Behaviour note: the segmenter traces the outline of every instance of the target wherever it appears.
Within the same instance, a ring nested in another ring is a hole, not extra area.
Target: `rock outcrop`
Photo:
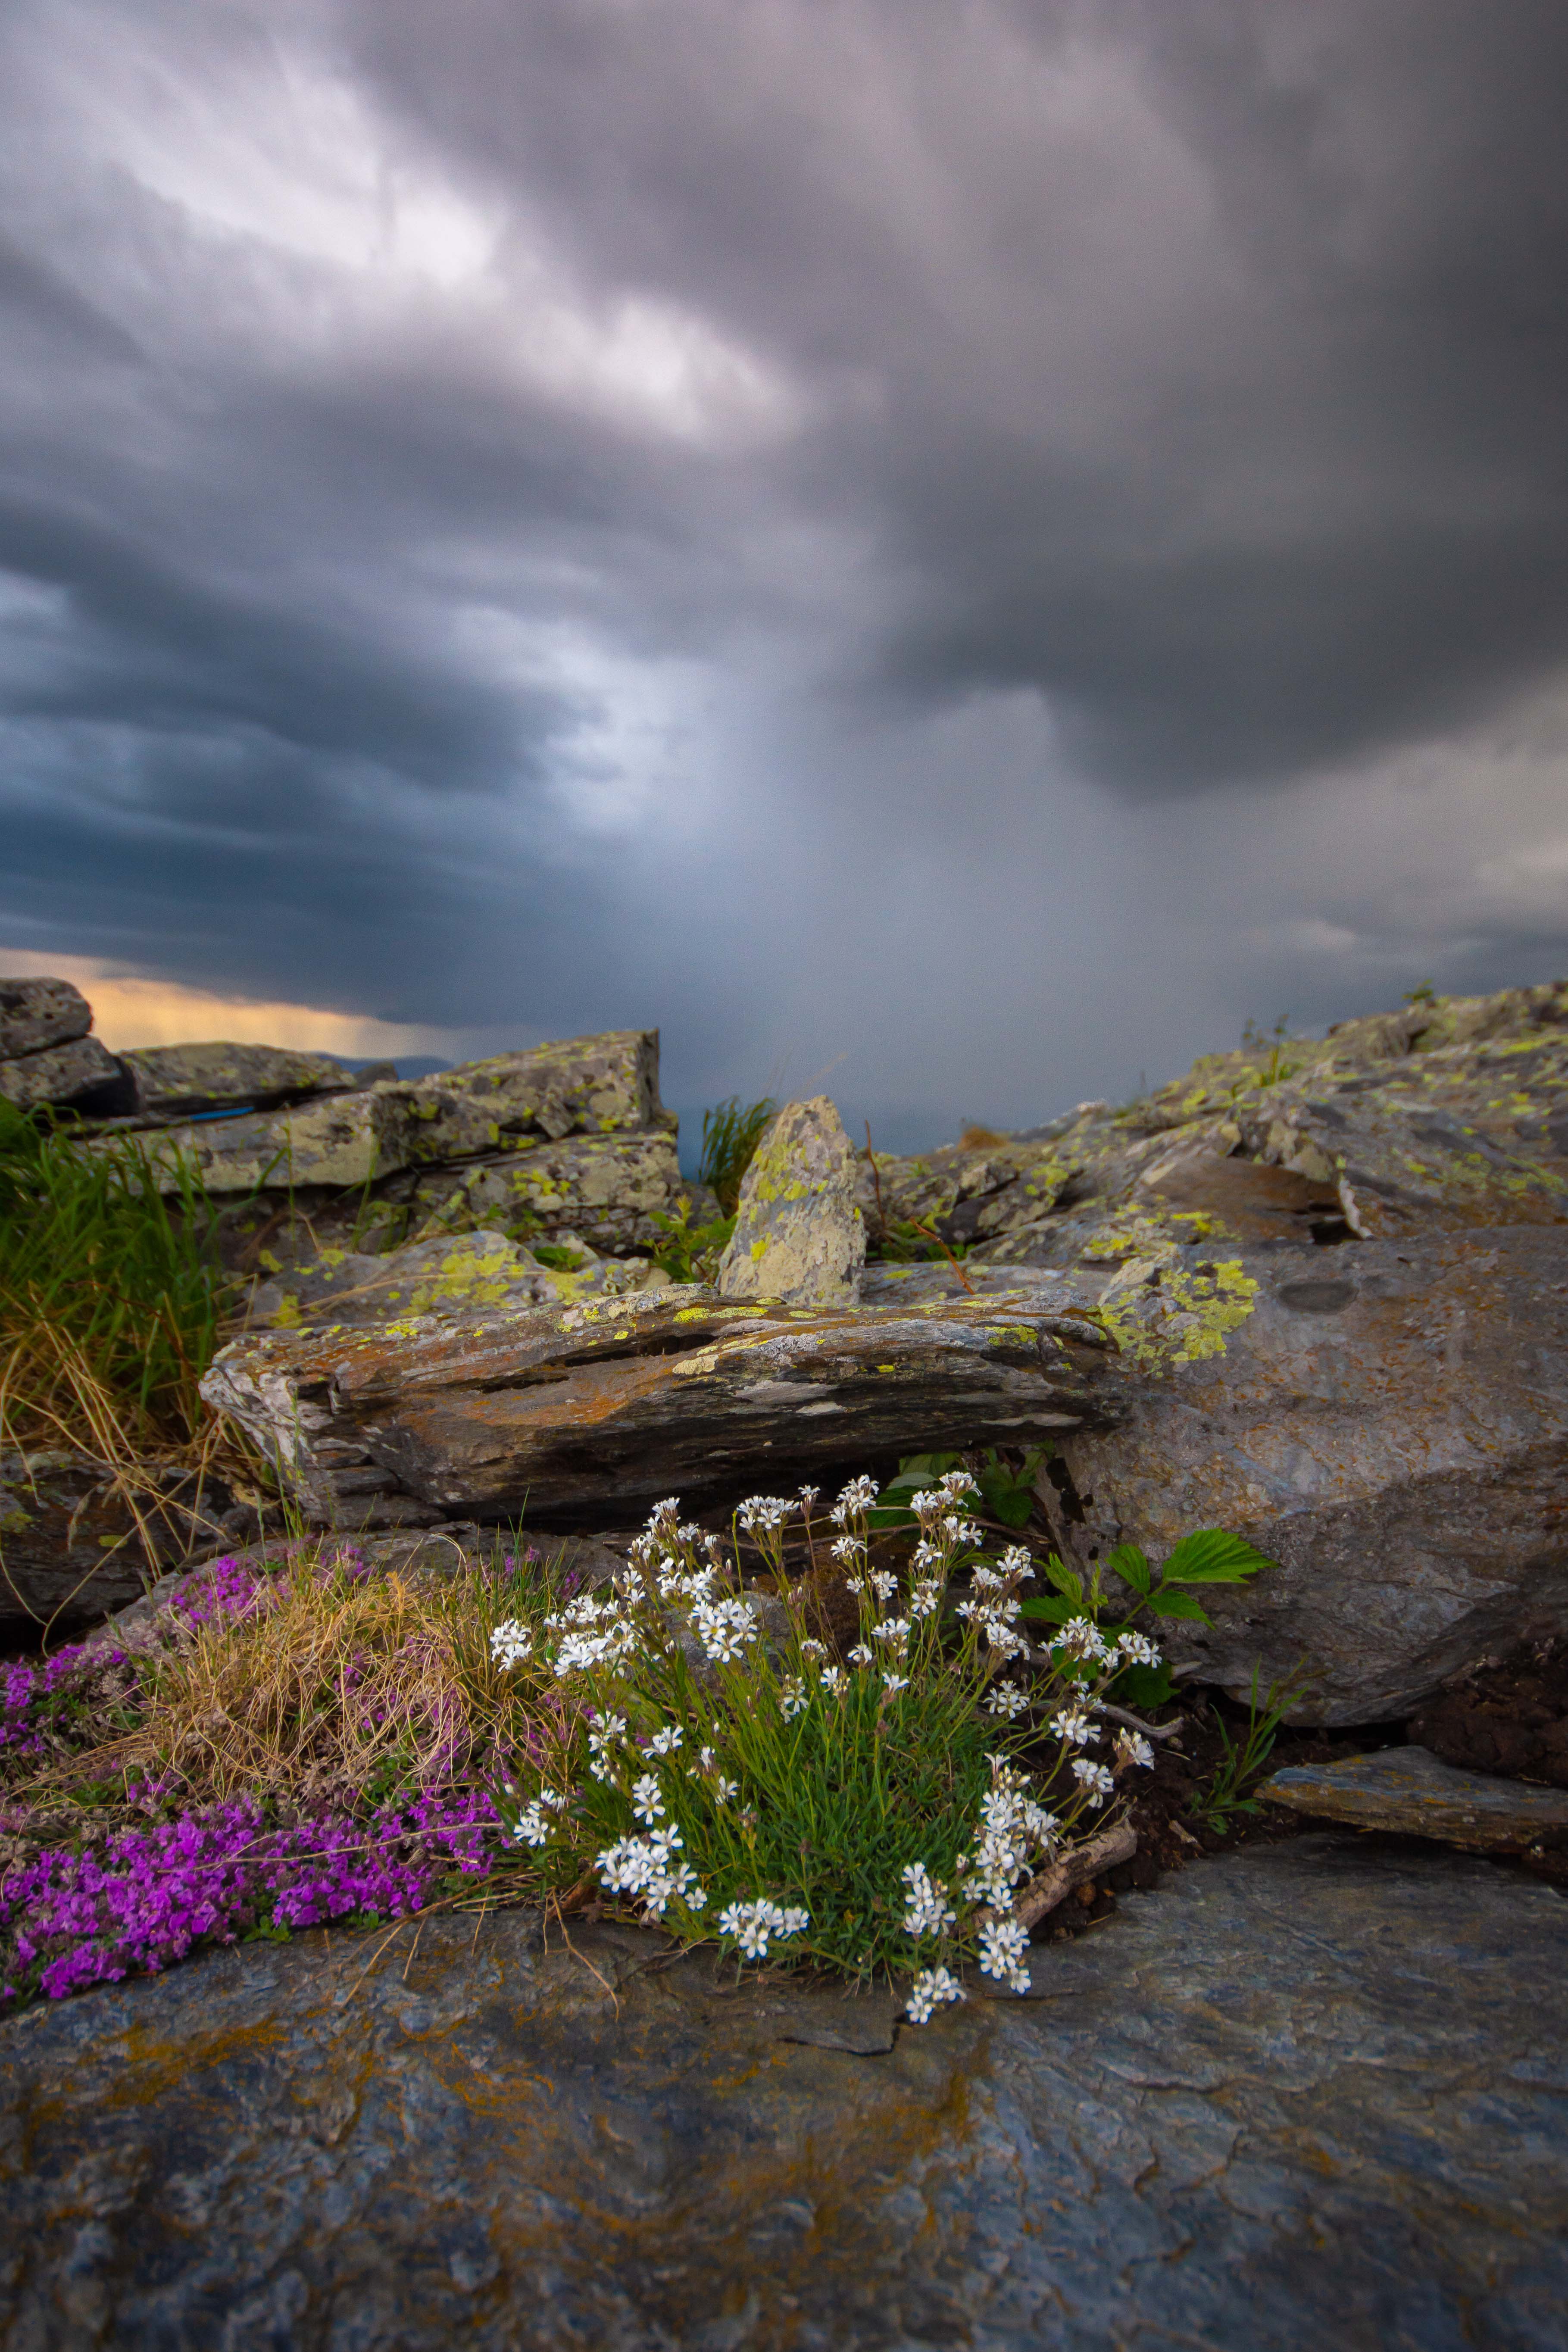
[[[863,1165],[859,1198],[875,1242],[903,1220],[929,1224],[981,1260],[1094,1268],[1156,1255],[1192,1242],[1331,1241],[1471,1226],[1568,1222],[1568,982],[1469,1000],[1447,1000],[1342,1025],[1321,1041],[1285,1039],[1268,1050],[1202,1057],[1186,1076],[1121,1109],[1089,1103],[1046,1128],[967,1148],[960,1143],[910,1160],[881,1154]]]
[[[74,985],[59,979],[0,978],[0,1097],[23,1109],[57,1108],[106,1116],[132,1108],[135,1087],[121,1065],[90,1034],[91,1009]]]
[[[1131,1896],[1100,1932],[1032,1952],[1033,1998],[969,2000],[925,2028],[894,2027],[891,1999],[768,1975],[740,1984],[702,1952],[677,1958],[655,1934],[571,1922],[570,1941],[527,1910],[249,1943],[149,1980],[103,1988],[0,2024],[0,2323],[19,2346],[397,2346],[401,2352],[647,2352],[647,2347],[977,2346],[1099,2352],[1105,2347],[1547,2347],[1560,2342],[1567,2290],[1568,2141],[1562,2131],[1563,1905],[1552,1889],[1465,1855],[1373,1851],[1356,1838],[1315,1836],[1243,1852]]]
[[[1279,1565],[1244,1592],[1206,1595],[1215,1624],[1183,1630],[1182,1650],[1209,1679],[1244,1697],[1255,1669],[1265,1684],[1303,1664],[1312,1680],[1297,1717],[1342,1725],[1401,1718],[1473,1659],[1532,1634],[1568,1632],[1568,1236],[1561,1226],[1450,1231],[1340,1249],[1252,1247],[1223,1258],[1188,1248],[1165,1264],[1127,1267],[1101,1292],[1100,1306],[1122,1346],[1118,1378],[1132,1384],[1117,1427],[1064,1437],[1048,1491],[1065,1548],[1087,1560],[1130,1538],[1159,1556],[1193,1526],[1224,1526],[1243,1534]],[[1227,1291],[1200,1271],[1231,1266]]]
[[[734,1229],[719,1265],[717,1288],[725,1298],[774,1300],[799,1306],[847,1306],[857,1301],[866,1251],[865,1222],[856,1202],[856,1156],[832,1101],[822,1097],[786,1105],[765,1130],[742,1183]]]
[[[557,1310],[509,1312],[249,1336],[224,1349],[202,1382],[206,1400],[238,1421],[289,1477],[306,1510],[330,1525],[383,1525],[445,1516],[486,1518],[572,1511],[624,1523],[665,1493],[697,1497],[742,1483],[773,1485],[821,1465],[951,1443],[1030,1444],[1098,1416],[1107,1343],[1069,1301],[1054,1312],[1036,1294],[891,1308],[805,1309],[725,1301],[693,1285]]]

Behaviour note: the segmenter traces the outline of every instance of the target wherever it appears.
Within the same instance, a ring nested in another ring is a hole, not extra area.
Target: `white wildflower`
[[[939,1967],[917,1975],[910,1987],[904,2013],[911,2023],[922,2024],[928,2021],[940,2004],[962,2000],[965,1997],[963,1987],[945,1967]]]
[[[907,1891],[908,1907],[902,1922],[903,1931],[913,1937],[938,1934],[956,1923],[956,1913],[947,1903],[944,1893],[934,1885],[924,1863],[917,1862],[904,1867],[902,1874]]]
[[[846,1568],[855,1565],[865,1554],[867,1548],[864,1538],[848,1536],[843,1536],[835,1540],[831,1547],[831,1556]]]
[[[1007,1982],[1015,1992],[1028,1990],[1031,1980],[1024,1958],[1028,1948],[1028,1932],[1017,1920],[1005,1918],[989,1922],[982,1931],[980,1946],[982,1972]]]
[[[1097,1736],[1097,1727],[1081,1709],[1068,1708],[1058,1712],[1051,1720],[1050,1727],[1061,1740],[1081,1748]]]
[[[668,1725],[653,1736],[648,1742],[648,1752],[656,1756],[668,1756],[682,1746],[682,1733],[679,1726]]]
[[[1102,1765],[1080,1757],[1073,1759],[1071,1769],[1082,1785],[1086,1794],[1093,1802],[1101,1802],[1114,1792],[1114,1781],[1111,1772]]]
[[[533,1639],[531,1630],[520,1621],[510,1620],[499,1623],[492,1631],[489,1643],[492,1658],[503,1668],[510,1669],[531,1655]]]
[[[900,1648],[907,1645],[910,1630],[910,1621],[906,1619],[889,1618],[871,1627],[871,1639],[894,1644]]]
[[[820,1686],[837,1696],[846,1688],[847,1678],[843,1668],[836,1665],[823,1669],[820,1678]]]
[[[1149,1741],[1141,1735],[1123,1729],[1118,1731],[1114,1745],[1115,1765],[1118,1771],[1133,1766],[1146,1769],[1152,1769],[1155,1760],[1153,1750]]]
[[[1084,1663],[1098,1663],[1107,1659],[1108,1652],[1103,1636],[1090,1620],[1081,1615],[1077,1615],[1068,1621],[1058,1635],[1053,1645],[1066,1650],[1069,1657]]]
[[[872,1652],[864,1643],[852,1645],[847,1654],[851,1663],[861,1667],[870,1666],[872,1660]]]
[[[1027,1695],[1018,1683],[1011,1679],[1005,1679],[992,1685],[983,1703],[985,1711],[1003,1717],[1013,1718],[1024,1711],[1029,1704]]]
[[[633,1785],[632,1795],[634,1814],[651,1826],[666,1810],[658,1780],[655,1775],[648,1773],[639,1777]]]
[[[828,1656],[826,1646],[819,1641],[813,1639],[804,1639],[800,1644],[801,1653],[804,1656],[816,1660],[823,1660]]]
[[[870,1571],[869,1582],[879,1599],[885,1603],[898,1589],[898,1578],[885,1569]]]
[[[805,1710],[809,1702],[800,1676],[784,1676],[781,1688],[781,1712],[785,1721],[793,1720]]]
[[[784,1525],[795,1507],[793,1498],[759,1495],[749,1497],[740,1505],[736,1515],[740,1525],[749,1534],[760,1529],[770,1534]]]
[[[881,1677],[887,1693],[890,1696],[909,1686],[909,1677],[900,1675],[891,1672],[885,1672]]]
[[[1112,1654],[1117,1663],[1157,1666],[1162,1661],[1163,1654],[1156,1644],[1142,1633],[1132,1631],[1125,1631],[1119,1636]]]
[[[1004,1575],[1021,1580],[1032,1580],[1036,1574],[1033,1558],[1026,1546],[1015,1545],[1007,1549],[1002,1556],[999,1565]]]

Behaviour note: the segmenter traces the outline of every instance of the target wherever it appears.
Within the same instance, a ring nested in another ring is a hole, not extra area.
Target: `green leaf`
[[[1147,1556],[1135,1545],[1126,1544],[1118,1547],[1107,1555],[1102,1564],[1105,1570],[1116,1575],[1142,1597],[1147,1598],[1151,1591],[1152,1574]]]
[[[1161,1590],[1153,1594],[1149,1604],[1153,1612],[1162,1617],[1196,1622],[1207,1625],[1212,1622],[1195,1599],[1178,1591],[1167,1591]]]
[[[1070,1601],[1081,1606],[1084,1596],[1083,1580],[1077,1574],[1067,1569],[1058,1554],[1052,1553],[1045,1562],[1045,1572],[1049,1582]]]
[[[909,1485],[923,1487],[962,1464],[962,1455],[957,1453],[933,1453],[900,1458],[898,1476],[889,1484],[895,1486]]]
[[[1162,1573],[1163,1581],[1175,1584],[1215,1583],[1240,1584],[1248,1580],[1262,1569],[1277,1565],[1242,1538],[1222,1528],[1197,1529],[1180,1539],[1163,1563]]]
[[[1061,1625],[1079,1612],[1071,1601],[1064,1599],[1046,1597],[1033,1597],[1021,1601],[1020,1612],[1023,1617]]]
[[[1168,1665],[1163,1663],[1157,1665],[1137,1664],[1128,1666],[1113,1678],[1108,1694],[1114,1702],[1126,1704],[1144,1715],[1165,1703],[1175,1695],[1176,1684]]]

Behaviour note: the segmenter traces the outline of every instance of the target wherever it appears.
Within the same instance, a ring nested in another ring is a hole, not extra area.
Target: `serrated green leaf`
[[[1163,1563],[1161,1576],[1165,1582],[1184,1585],[1197,1583],[1243,1583],[1263,1569],[1276,1565],[1244,1538],[1222,1528],[1208,1528],[1193,1531],[1180,1539]]]
[[[1041,1596],[1024,1600],[1020,1604],[1020,1612],[1024,1617],[1058,1624],[1065,1624],[1070,1616],[1078,1613],[1071,1602],[1064,1599]]]
[[[1153,1594],[1149,1604],[1153,1612],[1162,1617],[1196,1622],[1206,1625],[1212,1622],[1197,1601],[1184,1592],[1161,1590]]]
[[[1103,1568],[1120,1578],[1142,1597],[1148,1597],[1152,1583],[1152,1571],[1146,1556],[1137,1545],[1126,1544],[1118,1547],[1107,1555],[1102,1564]]]
[[[1085,1595],[1081,1578],[1065,1566],[1058,1555],[1052,1553],[1045,1562],[1045,1572],[1049,1582],[1076,1604],[1081,1606]]]

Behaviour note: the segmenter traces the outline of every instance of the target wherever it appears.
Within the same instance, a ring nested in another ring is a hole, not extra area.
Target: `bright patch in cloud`
[[[452,1055],[452,1033],[431,1027],[399,1024],[301,1004],[237,998],[126,973],[97,959],[0,948],[0,973],[7,977],[55,976],[72,981],[94,1007],[94,1031],[110,1051],[220,1040],[324,1052],[353,1059]]]

